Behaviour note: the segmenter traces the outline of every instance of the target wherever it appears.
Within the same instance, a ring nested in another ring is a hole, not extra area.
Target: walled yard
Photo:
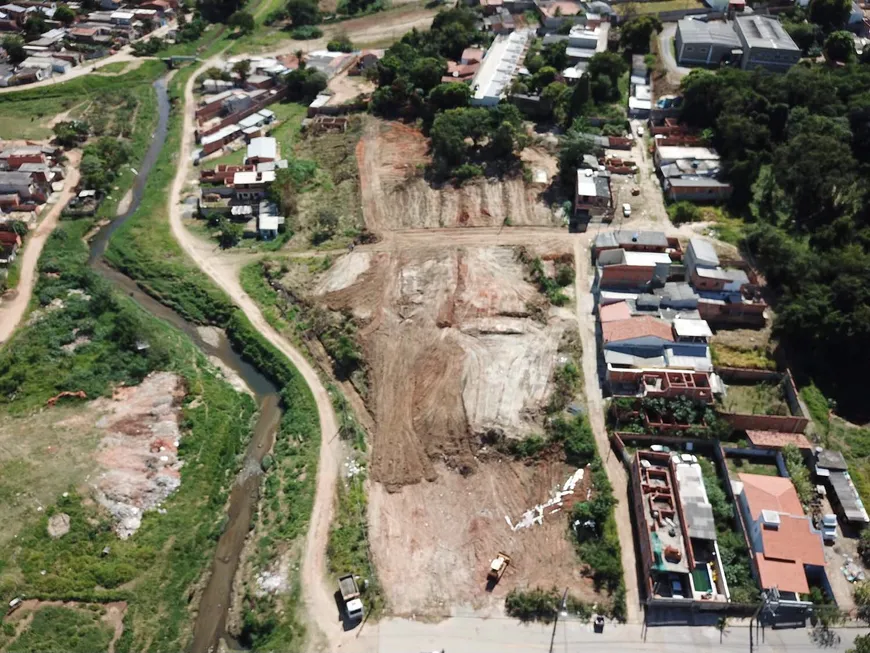
[[[310,261],[288,262],[282,283],[309,305],[309,318],[351,321],[355,342],[364,360],[365,380],[357,383],[373,422],[369,513],[371,547],[392,613],[441,615],[453,606],[470,605],[480,608],[499,606],[512,587],[569,586],[576,596],[593,602],[597,597],[577,558],[564,513],[545,517],[542,524],[511,530],[527,510],[547,501],[575,471],[561,462],[561,454],[543,454],[543,462],[525,464],[502,453],[506,441],[544,433],[544,414],[553,395],[553,378],[560,361],[567,360],[565,345],[575,332],[573,308],[553,306],[528,278],[529,264],[522,261],[520,252],[543,259],[542,268],[552,276],[565,250],[504,247],[449,247],[434,242],[393,252],[357,250],[337,258],[329,266]],[[516,562],[492,594],[484,589],[489,561],[501,550],[509,551]],[[586,498],[586,480],[577,484],[576,496]],[[410,576],[422,580],[409,585]]]
[[[526,184],[521,175],[503,180],[486,179],[468,182],[459,187],[448,185],[434,189],[424,176],[429,162],[428,141],[419,130],[406,125],[369,118],[364,127],[364,134],[357,147],[363,205],[368,228],[376,233],[397,229],[450,227],[501,227],[507,218],[514,225],[556,226],[558,222],[541,195],[542,187]]]

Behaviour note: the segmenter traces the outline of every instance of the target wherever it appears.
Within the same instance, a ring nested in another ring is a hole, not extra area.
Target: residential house
[[[267,89],[273,87],[275,84],[275,79],[269,75],[256,74],[248,77],[245,81],[245,87],[248,89]]]
[[[721,202],[727,201],[731,196],[733,189],[730,183],[720,181],[714,178],[703,176],[683,176],[664,179],[664,191],[667,198],[672,201]]]
[[[742,55],[741,42],[731,23],[715,21],[703,21],[685,18],[678,21],[674,43],[678,64],[685,66],[701,65],[708,66],[716,66],[739,60]]]
[[[720,156],[715,150],[705,147],[697,147],[663,146],[656,148],[654,155],[655,164],[658,168],[681,161],[702,162],[714,162],[718,164],[720,160]]]
[[[676,607],[672,600],[727,602],[731,597],[720,558],[712,506],[707,496],[701,468],[693,454],[676,455],[652,451],[637,451],[631,464],[631,495],[643,582],[642,589],[647,600],[668,599],[670,608]]]
[[[232,186],[234,189],[234,200],[241,202],[248,202],[262,199],[264,197],[269,185],[274,181],[276,176],[274,171],[261,172],[253,171],[246,171],[242,172],[236,172],[233,177]]]
[[[261,201],[258,207],[257,226],[258,236],[262,239],[267,240],[271,240],[277,237],[280,227],[284,222],[284,218],[280,213],[278,207],[273,203],[266,201]]]
[[[36,181],[30,173],[13,171],[0,172],[0,194],[17,194],[21,200],[42,203],[46,202],[46,187]]]
[[[529,43],[534,33],[533,30],[524,29],[516,31],[508,35],[500,35],[496,37],[488,50],[472,82],[472,95],[470,103],[475,106],[495,106],[502,98],[521,67]]]
[[[601,252],[613,249],[623,249],[627,251],[668,253],[673,252],[679,253],[679,242],[675,239],[668,239],[663,232],[653,231],[615,230],[598,233],[594,239],[592,247],[593,259],[597,259]]]
[[[759,67],[772,72],[785,72],[800,60],[803,53],[783,27],[777,18],[755,14],[735,17],[734,26],[742,47],[741,68],[745,70],[753,70]]]
[[[574,209],[575,215],[579,212],[590,212],[607,213],[612,212],[613,204],[609,172],[582,168],[577,170]]]
[[[810,584],[823,587],[828,583],[825,574],[825,554],[821,532],[815,528],[805,513],[790,478],[741,473],[732,485],[746,528],[754,563],[753,568],[762,590],[778,590],[780,605],[803,603],[801,595],[810,594]]]
[[[685,258],[687,275],[694,288],[700,291],[709,291],[731,293],[738,293],[750,282],[746,271],[736,269],[724,269],[720,267],[718,255],[710,242],[699,237],[695,237],[690,239]]]
[[[259,137],[251,140],[247,147],[245,162],[247,164],[255,164],[277,160],[277,142],[275,138],[267,137]]]
[[[497,35],[504,35],[509,34],[516,29],[515,21],[513,15],[507,9],[500,7],[496,13],[483,19],[484,30]]]
[[[672,261],[669,254],[662,252],[644,252],[625,250],[620,248],[603,251],[597,258],[596,277],[597,287],[601,289],[623,288],[628,289],[648,289],[653,286],[663,286],[669,277]]]
[[[351,53],[333,52],[326,50],[315,50],[310,52],[305,56],[305,60],[307,67],[312,68],[324,73],[329,79],[342,72],[354,64],[357,58],[357,54]]]
[[[365,74],[369,70],[373,69],[377,66],[377,62],[384,56],[384,50],[362,50],[356,61],[351,67],[348,74],[352,76]]]
[[[441,77],[441,83],[462,82],[471,83],[480,68],[480,62],[468,64],[459,63],[452,61],[447,61],[447,74]]]
[[[538,12],[541,27],[544,31],[553,32],[558,31],[565,23],[576,24],[586,24],[586,12],[580,0],[536,0],[535,4]]]
[[[241,136],[241,129],[236,123],[222,128],[210,134],[201,137],[200,142],[202,149],[202,156],[210,154],[219,150],[229,143]]]

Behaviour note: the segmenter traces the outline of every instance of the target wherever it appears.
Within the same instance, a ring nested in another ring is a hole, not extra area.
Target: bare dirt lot
[[[480,465],[477,472],[466,477],[440,467],[438,482],[407,486],[397,493],[388,493],[382,485],[372,484],[369,507],[371,544],[382,583],[386,590],[392,612],[403,615],[448,616],[454,608],[469,607],[499,616],[505,596],[512,588],[550,587],[569,588],[572,595],[594,603],[597,598],[591,580],[582,576],[564,514],[560,511],[544,518],[543,524],[512,531],[505,519],[507,515],[515,523],[523,512],[546,500],[555,485],[561,486],[572,470],[560,462],[544,462],[532,465],[511,461],[491,461]],[[514,562],[491,593],[486,591],[486,576],[490,561],[501,550],[511,553]],[[586,491],[578,485],[578,495]]]
[[[301,260],[290,267],[282,282],[333,314],[350,316],[357,326],[356,337],[367,366],[366,406],[373,421],[369,515],[371,547],[391,613],[439,617],[462,605],[494,613],[500,610],[505,595],[512,587],[569,586],[574,596],[593,602],[598,598],[575,553],[566,518],[572,498],[542,519],[544,523],[513,530],[525,512],[548,500],[575,470],[564,464],[558,451],[530,464],[508,458],[492,444],[543,432],[545,409],[553,391],[553,373],[562,357],[560,347],[575,329],[574,309],[552,307],[528,277],[517,247],[436,245],[437,237],[430,244],[401,247],[391,251],[358,250],[338,257],[327,270],[315,262]],[[493,592],[486,592],[486,574],[490,560],[503,549],[517,561]],[[551,244],[527,248],[530,257],[540,256],[550,275],[566,247]],[[589,476],[577,487],[576,496],[585,499]]]
[[[507,217],[512,225],[556,226],[556,218],[541,196],[542,187],[525,183],[521,176],[503,180],[476,180],[457,187],[448,184],[435,189],[424,177],[425,167],[429,163],[427,139],[415,127],[371,118],[366,122],[363,136],[357,147],[364,215],[367,227],[377,233],[398,229],[467,226],[472,227],[501,226]]]
[[[524,279],[524,268],[513,247],[421,249],[403,253],[354,252],[339,259],[323,276],[314,291],[332,311],[349,311],[358,322],[371,388],[368,405],[376,424],[372,465],[373,479],[392,489],[438,477],[434,462],[439,459],[467,474],[477,468],[475,453],[485,439],[523,436],[541,430],[540,414],[545,405],[560,343],[570,323],[570,311],[544,307],[542,319],[532,319],[533,308],[544,304],[538,290]]]
[[[60,494],[73,488],[94,489],[100,502],[114,514],[119,524],[119,532],[123,531],[122,521],[128,517],[127,527],[136,528],[142,511],[154,507],[177,487],[180,464],[176,457],[175,443],[178,439],[179,398],[181,390],[178,376],[166,373],[158,373],[150,376],[138,386],[118,389],[113,400],[103,398],[85,403],[63,403],[20,417],[0,419],[0,519],[5,526],[0,532],[0,546],[16,535],[22,524],[41,512],[43,507],[54,502]]]
[[[180,399],[185,395],[182,380],[176,375],[165,371],[149,375],[139,386],[118,388],[111,399],[98,399],[93,408],[104,414],[96,424],[104,433],[98,448],[97,459],[104,470],[93,483],[99,503],[109,510],[116,520],[116,531],[123,539],[138,530],[143,512],[157,508],[180,484],[181,461],[176,457],[179,440]]]

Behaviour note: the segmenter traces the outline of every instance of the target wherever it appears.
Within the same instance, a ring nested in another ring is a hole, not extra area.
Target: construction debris
[[[576,486],[584,477],[585,470],[581,468],[576,470],[565,482],[560,489],[556,487],[550,497],[545,503],[537,505],[524,513],[518,523],[513,524],[509,516],[505,515],[505,520],[513,532],[520,529],[543,523],[544,514],[553,514],[561,510],[567,498],[574,496]],[[588,499],[588,493],[585,494],[584,501]]]

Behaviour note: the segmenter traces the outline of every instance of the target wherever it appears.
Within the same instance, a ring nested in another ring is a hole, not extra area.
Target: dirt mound
[[[573,595],[592,602],[599,599],[590,580],[582,575],[563,511],[543,518],[543,523],[512,531],[505,516],[516,522],[523,512],[545,501],[556,486],[561,486],[573,470],[558,462],[544,461],[534,466],[516,462],[487,462],[474,474],[466,477],[444,470],[437,482],[409,486],[396,493],[387,493],[382,485],[372,484],[369,505],[371,547],[391,610],[400,615],[421,614],[448,616],[454,606],[468,606],[500,616],[505,595],[513,588],[568,587]],[[501,550],[513,557],[513,563],[491,593],[486,591],[486,574],[491,560]],[[583,485],[577,492],[586,492]]]
[[[429,160],[427,153],[428,141],[419,131],[406,125],[370,119],[357,146],[364,215],[367,227],[375,232],[398,229],[467,226],[472,227],[501,226],[508,217],[513,225],[555,226],[553,214],[541,197],[541,189],[527,184],[519,177],[500,181],[480,180],[469,182],[457,188],[451,185],[434,188],[422,177]]]
[[[519,437],[541,430],[540,413],[547,400],[557,349],[568,322],[554,314],[542,322],[530,318],[530,307],[541,303],[539,292],[524,279],[524,270],[511,247],[426,249],[396,253],[353,252],[339,259],[320,280],[315,292],[331,310],[351,312],[361,326],[359,334],[371,384],[368,402],[376,424],[372,456],[372,478],[394,491],[407,484],[436,479],[435,460],[466,473],[477,469],[476,453],[486,437]]]
[[[119,388],[111,399],[99,399],[93,403],[95,408],[104,412],[96,426],[105,431],[96,454],[97,460],[104,470],[93,484],[98,502],[109,510],[116,519],[116,531],[123,540],[138,529],[144,512],[158,507],[180,485],[180,471],[182,464],[177,455],[179,440],[180,399],[184,396],[183,382],[179,376],[165,371],[149,375],[139,386]]]

